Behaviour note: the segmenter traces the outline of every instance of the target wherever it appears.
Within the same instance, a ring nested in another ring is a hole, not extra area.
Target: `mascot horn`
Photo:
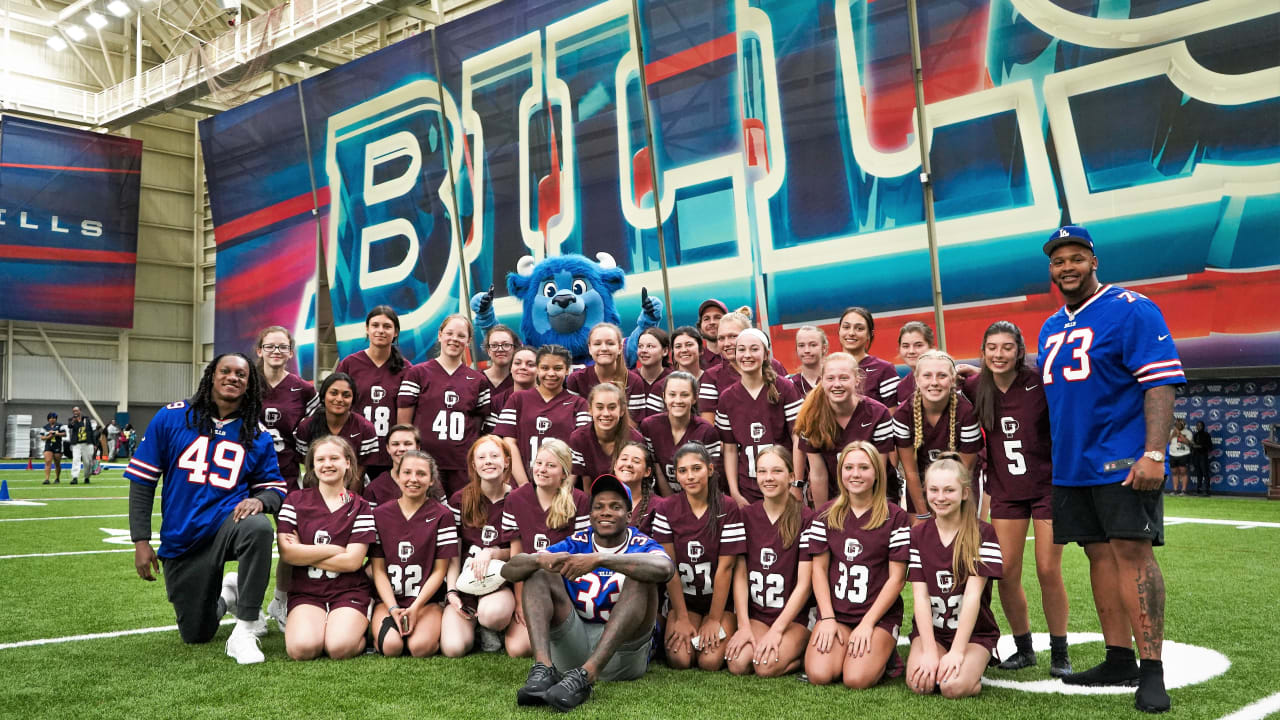
[[[575,364],[589,364],[588,337],[591,329],[602,321],[620,325],[620,318],[614,302],[614,295],[625,287],[625,275],[608,253],[597,253],[598,262],[577,254],[548,257],[537,263],[530,255],[520,259],[516,272],[507,274],[508,293],[521,301],[523,310],[520,331],[525,344],[536,347],[546,344],[564,345],[573,354]],[[626,342],[625,355],[628,366],[635,366],[636,346],[641,332],[662,322],[663,302],[642,288],[642,308],[635,327]],[[478,293],[471,298],[471,306],[480,336],[498,322],[492,308],[493,290],[491,286],[488,291]]]

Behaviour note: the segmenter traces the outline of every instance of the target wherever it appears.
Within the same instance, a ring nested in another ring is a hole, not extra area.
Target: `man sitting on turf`
[[[645,674],[659,603],[658,589],[674,575],[674,563],[659,544],[628,524],[633,502],[628,488],[612,474],[598,477],[591,487],[590,530],[578,532],[538,553],[516,555],[502,569],[502,576],[510,582],[524,582],[522,598],[524,615],[535,660],[525,685],[516,693],[519,705],[549,704],[564,712],[586,701],[596,680],[634,680]],[[571,668],[562,675],[556,668]]]

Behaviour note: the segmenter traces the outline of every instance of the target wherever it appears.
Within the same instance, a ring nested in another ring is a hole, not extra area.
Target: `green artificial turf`
[[[342,662],[288,660],[274,623],[263,642],[266,664],[240,667],[223,654],[229,625],[208,645],[184,646],[175,630],[11,648],[12,643],[173,625],[173,615],[161,582],[145,583],[135,576],[130,552],[10,558],[19,555],[132,549],[103,541],[127,529],[127,484],[115,469],[82,486],[41,486],[41,471],[0,471],[14,498],[47,503],[39,506],[0,505],[0,691],[0,718],[465,718],[542,717],[547,709],[517,709],[513,697],[527,670],[529,661],[479,653],[458,660],[364,657]],[[1218,718],[1280,690],[1280,653],[1274,641],[1280,529],[1180,522],[1167,528],[1168,544],[1157,552],[1168,587],[1167,639],[1210,648],[1226,655],[1232,664],[1226,674],[1174,690],[1172,718]],[[913,696],[899,678],[864,692],[806,685],[793,676],[769,680],[695,671],[673,671],[656,662],[640,682],[598,684],[593,699],[573,714],[587,718],[943,718],[1087,718],[1138,717],[1130,695],[1041,694],[987,686],[978,698],[959,701]],[[1165,499],[1167,517],[1280,523],[1280,502],[1226,498],[1169,497]],[[1098,632],[1083,551],[1069,546],[1064,554],[1064,574],[1071,603],[1071,633]],[[1029,544],[1023,573],[1034,632],[1045,632]],[[1047,678],[1047,651],[1038,666],[1013,673],[988,670],[987,677],[1033,682]],[[1072,660],[1080,670],[1102,659],[1101,642],[1072,645]],[[116,516],[74,519],[11,520],[88,515]],[[997,617],[1007,630],[997,596],[993,602]]]

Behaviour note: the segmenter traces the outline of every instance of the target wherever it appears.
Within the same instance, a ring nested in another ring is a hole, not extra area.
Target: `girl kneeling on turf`
[[[439,647],[442,611],[445,595],[445,580],[451,559],[458,556],[457,528],[450,509],[428,495],[439,481],[438,470],[431,456],[418,450],[407,450],[397,460],[396,480],[402,493],[398,499],[379,505],[374,512],[378,540],[370,549],[372,575],[380,602],[374,608],[372,625],[378,650],[388,656],[399,656],[407,649],[415,658],[434,655]]]
[[[374,518],[370,505],[354,491],[358,486],[356,455],[350,444],[340,437],[327,436],[311,444],[304,460],[307,470],[299,489],[289,493],[279,513],[277,527],[280,558],[293,566],[285,636],[286,652],[295,660],[311,660],[324,653],[335,659],[347,659],[363,652],[371,602],[367,576],[362,569],[369,545],[376,540]]]
[[[726,652],[730,672],[738,675],[752,673],[764,677],[775,677],[798,669],[808,640],[807,609],[811,593],[811,564],[807,529],[815,514],[791,494],[794,471],[790,451],[773,444],[762,449],[756,455],[756,480],[763,499],[741,509],[746,533],[745,555],[738,558],[733,587],[735,610],[738,617],[738,630],[730,639]]]
[[[901,662],[896,653],[897,638],[905,610],[901,595],[905,582],[910,536],[910,521],[906,511],[886,500],[886,475],[882,457],[870,442],[856,441],[843,448],[837,459],[838,495],[822,509],[808,531],[813,560],[813,588],[819,614],[805,657],[805,670],[812,684],[826,684],[841,679],[848,688],[865,689],[877,684],[887,671],[901,672]]]
[[[999,629],[991,610],[991,579],[1000,579],[1003,569],[1000,547],[993,526],[977,519],[969,472],[957,453],[946,452],[930,465],[925,476],[925,497],[934,517],[912,528],[907,580],[913,584],[914,619],[906,678],[908,686],[918,694],[931,694],[937,687],[946,698],[975,696],[981,691],[981,678],[999,637]]]

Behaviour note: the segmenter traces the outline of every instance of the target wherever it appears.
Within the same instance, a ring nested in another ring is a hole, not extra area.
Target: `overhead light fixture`
[[[87,36],[86,31],[81,27],[77,25],[69,25],[64,28],[64,32],[73,40],[78,42],[84,40]]]
[[[90,11],[84,20],[87,24],[96,29],[101,29],[106,26],[108,21],[105,16],[95,11]]]
[[[46,45],[52,49],[59,52],[64,50],[67,48],[67,44],[59,35],[52,35],[46,39]]]
[[[241,0],[220,0],[221,7],[226,11],[239,10],[241,6]]]
[[[109,12],[117,17],[123,18],[129,15],[131,11],[131,7],[122,0],[111,0],[106,7]]]

